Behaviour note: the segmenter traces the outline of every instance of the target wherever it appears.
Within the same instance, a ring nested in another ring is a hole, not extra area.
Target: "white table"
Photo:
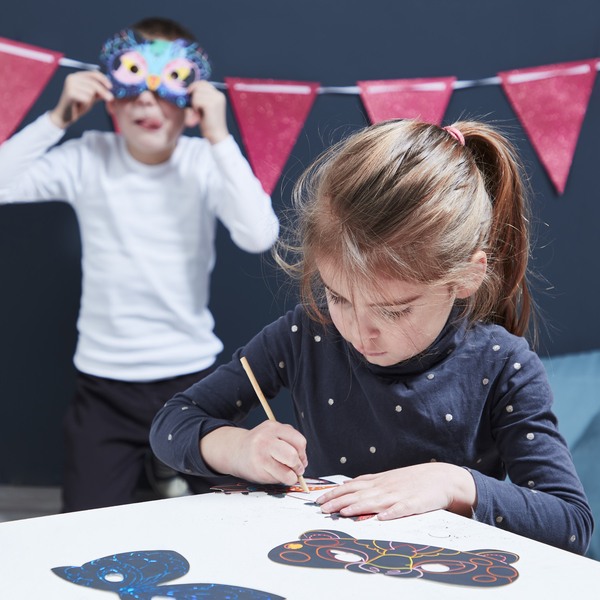
[[[291,599],[326,598],[444,599],[493,598],[599,598],[600,563],[442,511],[392,521],[332,519],[322,514],[318,508],[293,497],[278,498],[261,493],[235,494],[212,493],[203,495],[17,521],[0,524],[0,598],[5,599],[109,600],[119,598],[116,593],[76,585],[55,575],[50,569],[62,566],[78,566],[101,557],[136,551],[171,550],[183,555],[189,563],[189,572],[171,581],[170,585],[213,583],[257,589]],[[516,581],[501,587],[484,588],[440,583],[423,579],[351,572],[344,569],[301,568],[274,562],[267,557],[270,550],[284,543],[296,540],[303,532],[317,529],[342,531],[356,538],[398,541],[446,547],[464,551],[486,548],[504,550],[518,554],[520,558],[513,566],[520,572]]]

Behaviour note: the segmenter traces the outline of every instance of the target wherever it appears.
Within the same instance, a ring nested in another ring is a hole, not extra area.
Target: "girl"
[[[488,125],[464,121],[447,128],[406,120],[385,122],[362,130],[325,152],[305,174],[295,188],[300,243],[277,252],[278,262],[299,279],[303,303],[261,332],[212,375],[170,400],[155,418],[151,434],[152,448],[163,461],[180,471],[205,476],[228,474],[256,482],[293,484],[302,473],[318,476],[338,473],[354,478],[319,498],[322,511],[350,516],[377,512],[379,519],[391,519],[438,509],[446,509],[575,552],[585,552],[593,528],[591,512],[551,409],[552,397],[543,366],[524,339],[530,319],[530,299],[525,278],[529,253],[526,202],[519,164],[510,143]],[[282,387],[290,389],[298,429],[268,420],[250,430],[235,426],[258,401],[240,362],[246,356],[266,396],[274,398]]]

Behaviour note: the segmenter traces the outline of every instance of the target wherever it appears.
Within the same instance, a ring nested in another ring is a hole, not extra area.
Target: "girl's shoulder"
[[[515,335],[509,332],[502,326],[490,323],[476,322],[466,328],[462,346],[462,352],[484,361],[491,360],[495,361],[539,362],[539,357],[532,349],[528,341],[523,337]]]

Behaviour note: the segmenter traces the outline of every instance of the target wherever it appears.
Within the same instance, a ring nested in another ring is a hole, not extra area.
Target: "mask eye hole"
[[[136,51],[131,51],[125,53],[118,57],[113,66],[112,75],[118,81],[126,85],[135,85],[144,81],[147,73],[147,66],[144,57]]]
[[[200,78],[197,66],[192,62],[183,58],[178,58],[168,63],[163,70],[163,74],[162,79],[165,86],[171,91],[181,93],[185,92],[191,83]]]
[[[109,582],[114,583],[118,583],[123,582],[125,578],[123,574],[119,572],[116,572],[112,571],[114,572],[109,572],[104,575],[104,579]]]
[[[335,559],[341,562],[346,562],[351,563],[363,561],[363,557],[357,554],[347,551],[336,550],[332,550],[331,553]]]

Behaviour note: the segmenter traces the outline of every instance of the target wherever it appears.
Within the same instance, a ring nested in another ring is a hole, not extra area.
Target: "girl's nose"
[[[353,325],[359,340],[363,342],[375,339],[380,336],[380,330],[378,325],[371,316],[364,314],[356,314],[355,312]]]

